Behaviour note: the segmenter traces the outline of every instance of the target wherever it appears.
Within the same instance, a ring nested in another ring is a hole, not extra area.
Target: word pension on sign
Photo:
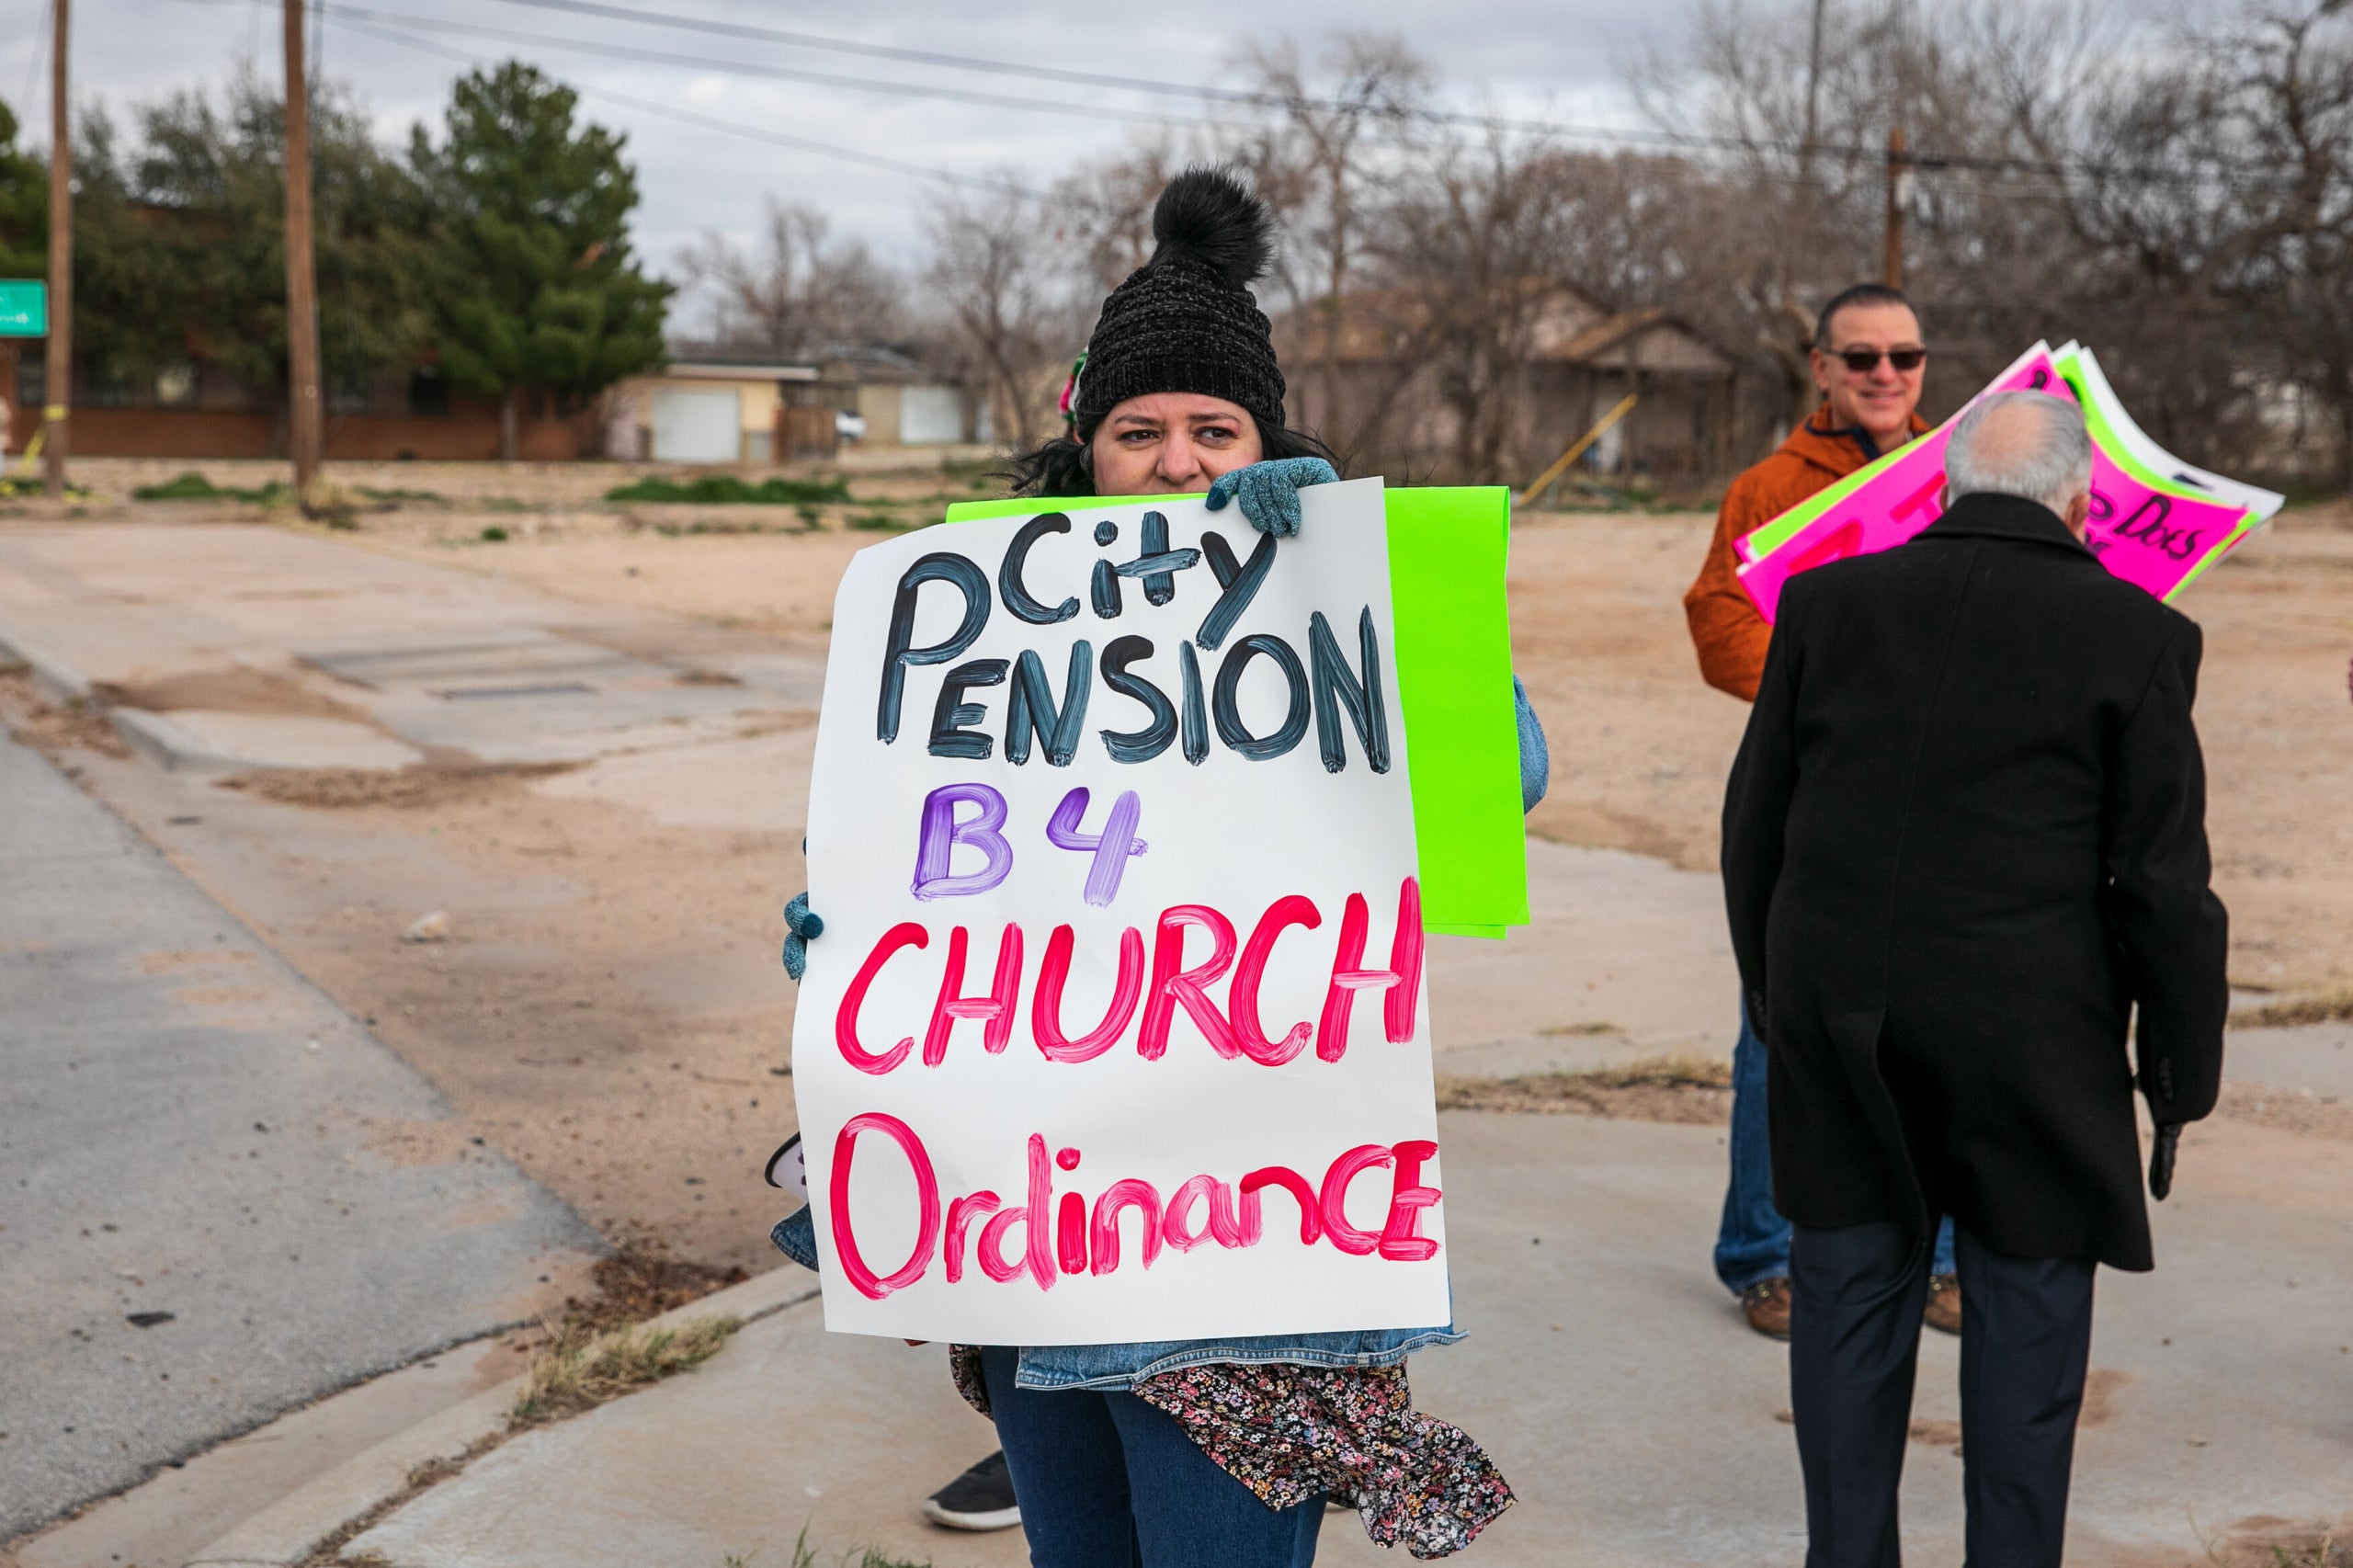
[[[808,847],[813,905],[826,920],[800,996],[793,1062],[832,1328],[996,1344],[1090,1343],[1445,1324],[1448,1314],[1418,881],[1378,481],[1311,489],[1302,535],[1280,541],[1195,501],[1040,503],[1034,513],[945,526],[861,551],[840,587],[813,781]]]

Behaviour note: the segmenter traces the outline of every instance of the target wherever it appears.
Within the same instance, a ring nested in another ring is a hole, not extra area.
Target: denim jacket
[[[1227,1339],[1082,1346],[1024,1346],[1018,1350],[1017,1386],[1032,1390],[1128,1390],[1137,1380],[1202,1363],[1294,1363],[1327,1367],[1387,1366],[1428,1345],[1456,1343],[1464,1336],[1449,1324],[1445,1327],[1350,1331],[1231,1337]],[[812,1210],[806,1207],[777,1223],[770,1233],[771,1242],[790,1257],[813,1270],[818,1265]]]
[[[1138,1380],[1202,1363],[1292,1363],[1331,1368],[1391,1366],[1421,1347],[1459,1342],[1464,1335],[1450,1324],[1442,1326],[1239,1336],[1210,1340],[1019,1347],[1016,1381],[1019,1388],[1040,1390],[1127,1390]],[[1549,747],[1522,684],[1513,677],[1524,812],[1542,800],[1549,780]],[[769,1234],[773,1244],[789,1256],[813,1270],[819,1267],[812,1210],[806,1207],[777,1223]]]

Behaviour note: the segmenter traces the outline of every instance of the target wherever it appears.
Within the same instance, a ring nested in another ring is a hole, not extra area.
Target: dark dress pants
[[[1792,1406],[1806,1494],[1810,1568],[1895,1568],[1900,1562],[1898,1492],[1909,1428],[1921,1319],[1930,1271],[1929,1239],[1905,1225],[1881,1222],[1830,1230],[1793,1227],[1790,1274],[1793,1295],[1790,1355]],[[2095,1264],[2075,1259],[2021,1259],[1990,1252],[1965,1230],[1955,1230],[1955,1256],[1964,1298],[1961,1361],[1967,1568],[2060,1568],[2075,1433],[2087,1368]]]

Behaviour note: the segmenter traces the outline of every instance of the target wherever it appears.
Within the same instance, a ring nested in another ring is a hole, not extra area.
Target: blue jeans
[[[1790,1276],[1790,1227],[1773,1204],[1766,1050],[1752,1029],[1744,1004],[1733,1065],[1733,1101],[1729,1135],[1730,1176],[1713,1260],[1718,1278],[1735,1294],[1758,1282]],[[1947,1217],[1938,1229],[1931,1268],[1937,1275],[1955,1272],[1952,1221]]]
[[[1305,1568],[1313,1562],[1325,1501],[1321,1494],[1282,1511],[1270,1508],[1202,1453],[1174,1418],[1129,1393],[1079,1390],[1042,1392],[1016,1387],[1017,1351],[990,1346],[983,1351],[983,1377],[1035,1568]]]

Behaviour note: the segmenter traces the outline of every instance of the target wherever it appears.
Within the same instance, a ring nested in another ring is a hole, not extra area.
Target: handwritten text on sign
[[[1943,514],[1944,449],[1961,416],[1959,412],[1943,426],[1793,507],[1734,545],[1746,562],[1739,570],[1740,582],[1768,622],[1776,619],[1780,591],[1790,577],[1834,561],[1893,548],[1923,532]],[[2097,409],[2086,412],[2093,433],[2092,482],[2085,545],[2112,574],[2167,599],[2240,537],[2253,519],[2245,506],[2154,484],[2120,462],[2103,437],[2107,427]],[[2063,376],[2047,347],[2038,345],[1970,401],[1972,404],[1995,392],[2029,390],[2079,402],[2077,388]]]
[[[1096,1343],[1444,1324],[1449,1319],[1413,823],[1396,681],[1381,485],[1371,481],[1310,490],[1302,536],[1279,541],[1190,500],[1115,506],[1053,500],[1025,516],[943,526],[861,551],[839,589],[813,785],[809,838],[813,905],[826,920],[800,995],[793,1065],[824,1264],[827,1325],[837,1330],[1000,1344]]]

